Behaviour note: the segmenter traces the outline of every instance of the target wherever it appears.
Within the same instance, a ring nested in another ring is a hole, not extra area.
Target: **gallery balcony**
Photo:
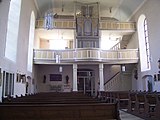
[[[136,23],[134,22],[126,22],[112,21],[102,20],[99,22],[99,26],[100,30],[125,30],[133,32],[135,32],[136,28]],[[62,19],[59,20],[55,19],[53,25],[55,30],[56,29],[74,29],[76,28],[76,24],[74,23],[76,23],[74,19],[65,20],[64,18],[64,20]],[[36,21],[36,29],[44,29],[44,19],[40,19]]]
[[[82,63],[97,63],[114,64],[122,64],[133,63],[137,63],[139,58],[138,53],[138,49],[129,49],[111,50],[104,50],[96,48],[77,48],[79,49],[74,49],[58,50],[40,49],[34,49],[34,64],[65,64]]]

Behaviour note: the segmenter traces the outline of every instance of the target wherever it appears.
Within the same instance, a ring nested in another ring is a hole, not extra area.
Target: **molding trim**
[[[41,17],[41,13],[37,3],[37,0],[34,0],[34,3],[35,5],[39,16]]]

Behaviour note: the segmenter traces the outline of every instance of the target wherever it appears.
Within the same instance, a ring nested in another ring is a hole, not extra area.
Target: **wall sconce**
[[[121,69],[124,73],[126,70],[126,69],[125,65],[123,65],[122,64]]]
[[[62,66],[59,67],[59,72],[62,72]]]

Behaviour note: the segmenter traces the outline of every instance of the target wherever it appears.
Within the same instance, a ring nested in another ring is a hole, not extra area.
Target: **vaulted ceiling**
[[[38,17],[44,17],[45,12],[49,10],[51,10],[59,15],[74,15],[75,11],[75,4],[76,2],[85,3],[93,3],[98,2],[100,6],[100,12],[99,10],[100,16],[101,17],[111,17],[124,22],[130,20],[130,19],[135,13],[144,3],[147,0],[34,0],[36,6],[38,11]],[[59,39],[63,37],[63,39],[68,40],[73,40],[74,38],[74,31],[72,30],[62,30],[54,29],[49,31],[44,29],[37,29],[38,37],[44,40],[50,40]],[[101,30],[101,37],[105,38],[107,40],[106,38],[114,37],[118,37],[121,36],[122,38],[122,43],[124,40],[124,44],[122,44],[122,47],[125,46],[133,33],[134,32],[124,31],[109,31]]]
[[[75,2],[88,3],[99,2],[100,4],[100,16],[103,17],[113,17],[121,21],[125,21],[129,20],[129,19],[140,7],[146,0],[34,0],[37,8],[38,9],[39,17],[43,17],[45,12],[50,9],[52,9],[54,13],[57,13],[59,15],[74,15],[74,6]]]

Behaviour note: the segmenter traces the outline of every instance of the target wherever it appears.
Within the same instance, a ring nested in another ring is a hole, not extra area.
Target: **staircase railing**
[[[118,72],[114,75],[108,80],[103,84],[105,85],[118,75],[120,72],[121,71]]]
[[[105,91],[110,91],[119,90],[120,88],[121,80],[120,76],[120,72],[118,72],[114,75],[108,80],[104,83],[105,87]]]

